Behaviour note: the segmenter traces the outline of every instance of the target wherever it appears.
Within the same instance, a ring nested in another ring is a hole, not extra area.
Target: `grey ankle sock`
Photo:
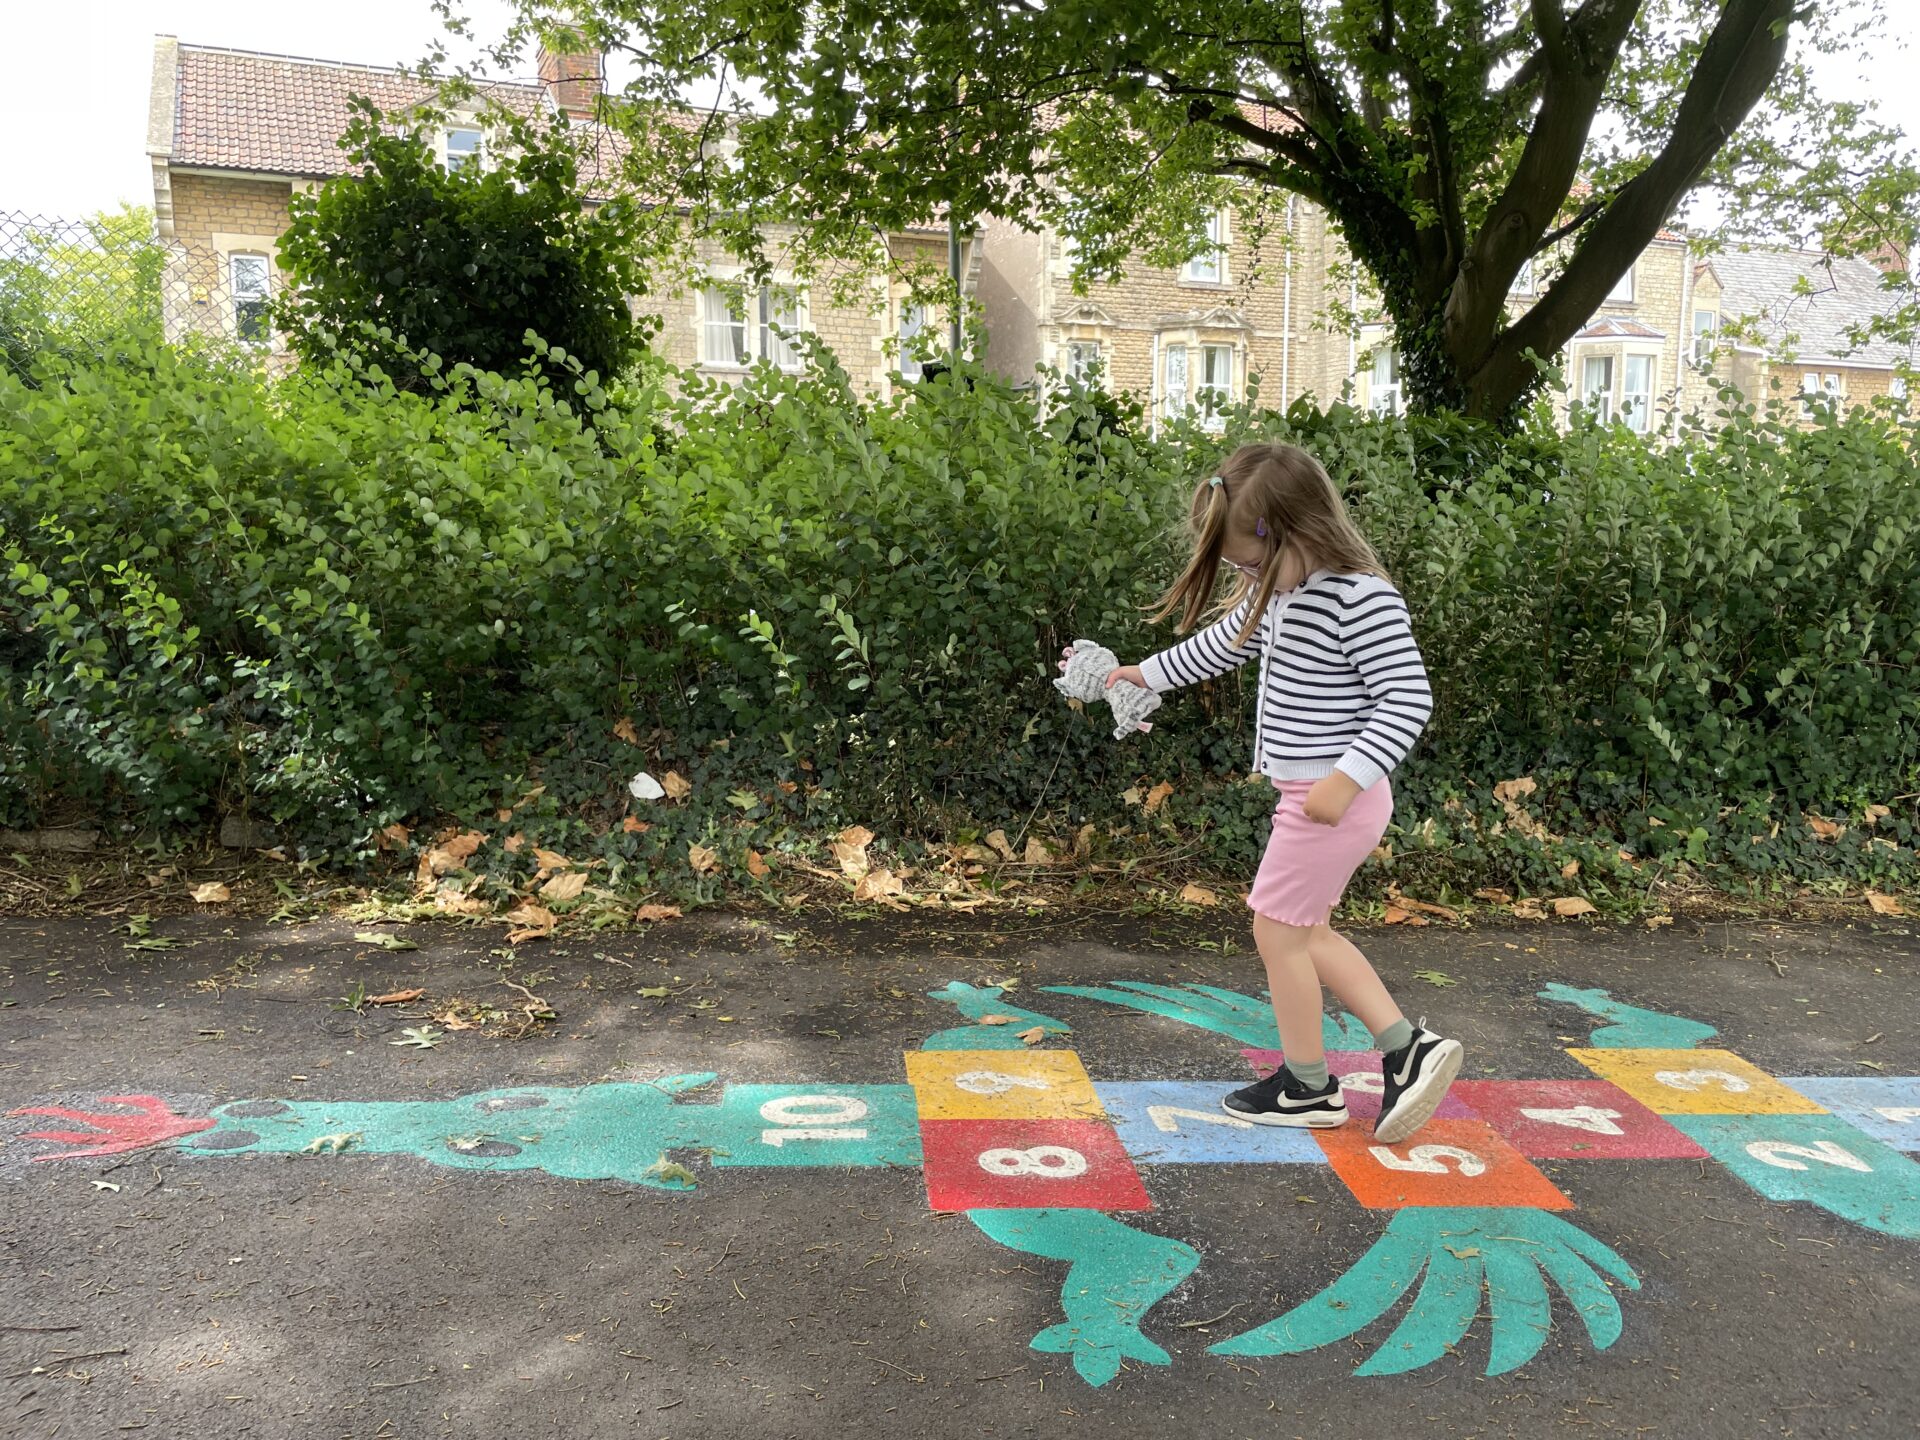
[[[1383,1054],[1389,1054],[1402,1048],[1412,1040],[1413,1028],[1403,1017],[1373,1037],[1377,1049]]]
[[[1330,1078],[1327,1063],[1324,1059],[1311,1063],[1292,1061],[1287,1062],[1287,1067],[1295,1077],[1310,1090],[1320,1090],[1326,1086]]]

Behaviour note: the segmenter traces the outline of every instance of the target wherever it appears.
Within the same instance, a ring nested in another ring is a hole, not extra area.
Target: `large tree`
[[[627,132],[652,184],[673,173],[698,225],[753,253],[770,222],[800,223],[811,257],[873,249],[875,235],[946,212],[1056,225],[1077,240],[1085,273],[1113,276],[1133,254],[1164,262],[1196,253],[1201,217],[1233,189],[1299,194],[1331,215],[1393,322],[1413,403],[1510,418],[1540,380],[1537,358],[1556,355],[1691,192],[1712,187],[1720,232],[1869,249],[1900,229],[1915,191],[1913,163],[1868,104],[1822,100],[1811,81],[1809,59],[1870,43],[1882,32],[1882,0],[966,0],[514,0],[518,17],[499,54],[539,36],[558,48],[570,33],[628,59],[633,78],[607,100],[605,118]],[[1529,259],[1546,283],[1531,304],[1512,312],[1509,287]]]

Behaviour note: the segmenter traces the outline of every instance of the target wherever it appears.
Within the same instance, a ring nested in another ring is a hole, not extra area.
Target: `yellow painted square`
[[[1656,1113],[1666,1115],[1711,1114],[1825,1114],[1824,1108],[1729,1051],[1710,1049],[1570,1049],[1567,1053],[1602,1078],[1615,1084]]]
[[[905,1051],[907,1076],[915,1091],[921,1119],[1065,1118],[1103,1120],[1106,1114],[1078,1055],[1069,1051],[1029,1051],[985,1050],[977,1051]]]

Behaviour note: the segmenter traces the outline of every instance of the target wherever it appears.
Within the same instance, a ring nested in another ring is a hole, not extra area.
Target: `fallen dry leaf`
[[[438,876],[464,867],[465,863],[485,842],[485,836],[477,831],[468,831],[429,849],[423,857],[416,878]]]
[[[1143,800],[1143,795],[1140,789],[1136,786],[1123,791],[1121,797],[1123,803],[1132,806],[1140,805]]]
[[[867,850],[875,838],[873,832],[863,826],[855,825],[842,830],[831,843],[830,848],[845,875],[857,880],[866,873],[870,865]]]
[[[1828,841],[1836,840],[1845,833],[1845,827],[1835,822],[1809,813],[1807,817],[1808,824],[1818,838]]]
[[[1597,907],[1583,897],[1562,897],[1552,900],[1552,909],[1556,915],[1565,918],[1586,914],[1597,913]]]
[[[1674,918],[1670,915],[1656,915],[1645,918],[1644,925],[1650,930],[1672,925]]]
[[[1028,1045],[1033,1045],[1038,1043],[1044,1038],[1045,1032],[1044,1028],[1040,1026],[1034,1026],[1028,1029],[1016,1033],[1018,1038]]]
[[[1396,905],[1388,905],[1383,918],[1385,924],[1406,924],[1412,926],[1425,926],[1431,923],[1426,917],[1413,913],[1406,909]]]
[[[690,842],[688,847],[689,863],[696,874],[710,873],[718,867],[717,852],[711,848]]]
[[[691,793],[692,788],[689,782],[676,771],[669,771],[661,780],[661,784],[668,798],[675,800],[681,800]]]
[[[1144,808],[1147,814],[1155,813],[1175,791],[1171,783],[1162,781],[1148,792],[1144,801]]]
[[[552,876],[540,889],[540,894],[549,901],[564,901],[578,898],[586,886],[588,876],[582,871],[571,871]]]
[[[852,897],[857,903],[878,902],[892,909],[899,910],[907,908],[895,898],[904,892],[905,887],[901,879],[888,869],[871,870],[858,881]]]
[[[1090,858],[1095,826],[1090,823],[1081,826],[1076,833],[1073,848],[1074,857],[1078,859]]]
[[[1503,889],[1491,887],[1484,887],[1473,891],[1473,898],[1491,903],[1504,905],[1512,903],[1512,897],[1510,893]]]
[[[1179,894],[1179,898],[1182,902],[1207,907],[1219,906],[1220,900],[1218,894],[1210,889],[1194,883],[1188,883]]]
[[[1889,817],[1891,813],[1890,807],[1882,804],[1870,804],[1863,810],[1865,822],[1870,828],[1878,825],[1879,821]]]
[[[1017,858],[1003,829],[995,829],[984,836],[985,844],[995,852],[1002,860],[1012,861]]]
[[[1538,899],[1527,898],[1516,901],[1510,913],[1517,919],[1537,920],[1545,918],[1545,910]]]
[[[641,923],[654,923],[675,918],[681,918],[683,912],[679,906],[660,904],[649,904],[638,907],[634,916],[635,921]]]
[[[410,842],[411,833],[408,827],[395,823],[385,827],[377,833],[376,842],[379,849],[391,848],[404,849]]]
[[[434,894],[435,909],[447,914],[478,917],[490,915],[493,907],[483,899],[462,893],[457,887],[450,890],[444,889]]]
[[[419,999],[425,993],[423,987],[397,991],[375,996],[367,997],[365,1003],[375,1005],[383,1005],[407,1003]]]
[[[1864,893],[1872,910],[1878,914],[1891,917],[1904,917],[1909,913],[1899,899],[1890,895],[1869,890]]]
[[[190,888],[190,895],[197,903],[204,904],[222,903],[231,899],[231,892],[227,886],[219,882],[207,882]]]
[[[978,1022],[983,1025],[994,1026],[1012,1023],[1018,1018],[1010,1015],[996,1013],[982,1016]]]
[[[1060,857],[1047,845],[1037,837],[1029,837],[1024,854],[1024,862],[1029,865],[1046,866],[1060,863]]]
[[[496,811],[496,820],[502,824],[510,822],[513,816],[512,809],[502,808]]]
[[[650,824],[639,820],[629,815],[623,820],[622,827],[623,832],[629,834],[645,834],[652,828]]]
[[[747,854],[746,867],[750,876],[755,879],[763,879],[772,873],[770,868],[760,851],[750,849]]]
[[[1513,802],[1524,796],[1535,793],[1537,786],[1533,777],[1525,776],[1498,782],[1494,785],[1493,792],[1495,799],[1505,804]]]
[[[1580,873],[1581,863],[1578,859],[1572,859],[1560,869],[1561,878],[1569,880],[1575,877]]]
[[[1391,865],[1393,858],[1393,849],[1391,843],[1383,843],[1374,847],[1369,853],[1369,858],[1384,865]]]
[[[515,928],[509,931],[507,938],[508,944],[518,944],[525,940],[549,937],[558,921],[551,911],[536,902],[528,900],[520,903],[505,916],[506,921]]]
[[[542,871],[557,871],[570,869],[574,862],[560,853],[535,846],[534,853],[537,864]]]
[[[1460,917],[1457,911],[1446,906],[1407,897],[1400,893],[1397,888],[1389,887],[1388,893],[1391,904],[1405,910],[1435,917],[1451,922],[1457,922]]]
[[[632,746],[640,746],[641,740],[630,718],[623,717],[613,728],[612,733],[614,737]]]
[[[508,836],[502,844],[507,853],[514,854],[519,853],[526,844],[524,834],[516,833]]]

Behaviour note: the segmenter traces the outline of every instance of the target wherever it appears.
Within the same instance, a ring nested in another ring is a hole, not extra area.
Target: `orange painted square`
[[[1443,1206],[1529,1207],[1550,1210],[1573,1209],[1573,1203],[1550,1180],[1484,1121],[1463,1119],[1435,1119],[1399,1145],[1382,1146],[1371,1136],[1369,1125],[1351,1123],[1340,1128],[1312,1132],[1335,1170],[1362,1205],[1374,1209]]]

